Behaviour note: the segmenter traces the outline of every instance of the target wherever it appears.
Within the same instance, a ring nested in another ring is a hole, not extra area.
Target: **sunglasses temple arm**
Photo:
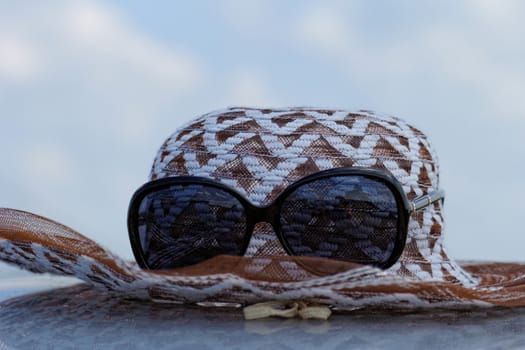
[[[444,190],[439,190],[431,192],[429,194],[421,196],[415,199],[411,202],[411,212],[414,212],[424,208],[440,200],[444,200],[445,196],[445,194]]]

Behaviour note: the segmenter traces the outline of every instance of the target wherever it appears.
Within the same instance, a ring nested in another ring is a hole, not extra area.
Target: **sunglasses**
[[[351,167],[326,170],[306,177],[290,185],[269,205],[262,207],[253,205],[239,193],[224,184],[205,178],[189,176],[171,177],[150,181],[136,191],[131,200],[128,215],[128,231],[134,255],[140,267],[150,269],[172,269],[196,264],[220,255],[244,256],[255,226],[258,222],[266,222],[271,224],[281,244],[289,255],[335,259],[349,262],[388,268],[396,262],[404,249],[410,214],[444,198],[444,192],[439,190],[409,201],[399,182],[390,174],[377,169]]]

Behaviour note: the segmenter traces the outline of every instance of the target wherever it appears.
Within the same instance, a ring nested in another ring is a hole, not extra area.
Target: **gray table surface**
[[[344,314],[335,314],[327,321],[311,321],[271,319],[244,322],[240,309],[215,309],[128,300],[118,296],[97,291],[84,284],[74,285],[74,280],[26,274],[22,276],[4,276],[0,275],[0,350],[11,349],[239,349],[471,349],[525,349],[525,309],[479,309],[458,311],[440,310],[421,312],[363,311]]]

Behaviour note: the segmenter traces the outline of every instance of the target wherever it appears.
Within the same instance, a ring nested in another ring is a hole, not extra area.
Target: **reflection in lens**
[[[243,253],[246,219],[245,211],[242,205],[234,196],[223,190],[209,186],[192,184],[174,185],[167,188],[154,191],[145,196],[139,207],[138,219],[138,228],[141,246],[148,266],[152,269],[166,269],[192,265],[221,254],[238,255]]]
[[[282,235],[293,254],[298,255],[332,258],[356,263],[378,265],[387,262],[393,252],[398,231],[398,209],[396,200],[390,188],[382,181],[362,176],[335,176],[311,182],[301,186],[289,195],[283,202],[280,219]]]

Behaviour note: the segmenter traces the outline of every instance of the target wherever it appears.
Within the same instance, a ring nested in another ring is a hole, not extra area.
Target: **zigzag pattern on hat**
[[[150,176],[151,180],[165,177],[186,175],[206,177],[223,183],[235,189],[256,205],[264,205],[276,198],[288,185],[305,176],[324,170],[347,166],[378,168],[388,171],[398,179],[410,200],[439,188],[437,157],[427,138],[422,132],[396,117],[380,115],[369,111],[324,110],[308,108],[264,109],[234,107],[225,110],[208,113],[186,125],[170,136],[162,146],[154,162]],[[410,220],[406,248],[400,260],[390,269],[400,275],[418,280],[452,281],[465,286],[478,285],[478,280],[449,259],[443,247],[441,234],[443,223],[440,203],[436,203],[421,212],[414,214]],[[257,226],[246,255],[255,256],[286,254],[268,225]]]

